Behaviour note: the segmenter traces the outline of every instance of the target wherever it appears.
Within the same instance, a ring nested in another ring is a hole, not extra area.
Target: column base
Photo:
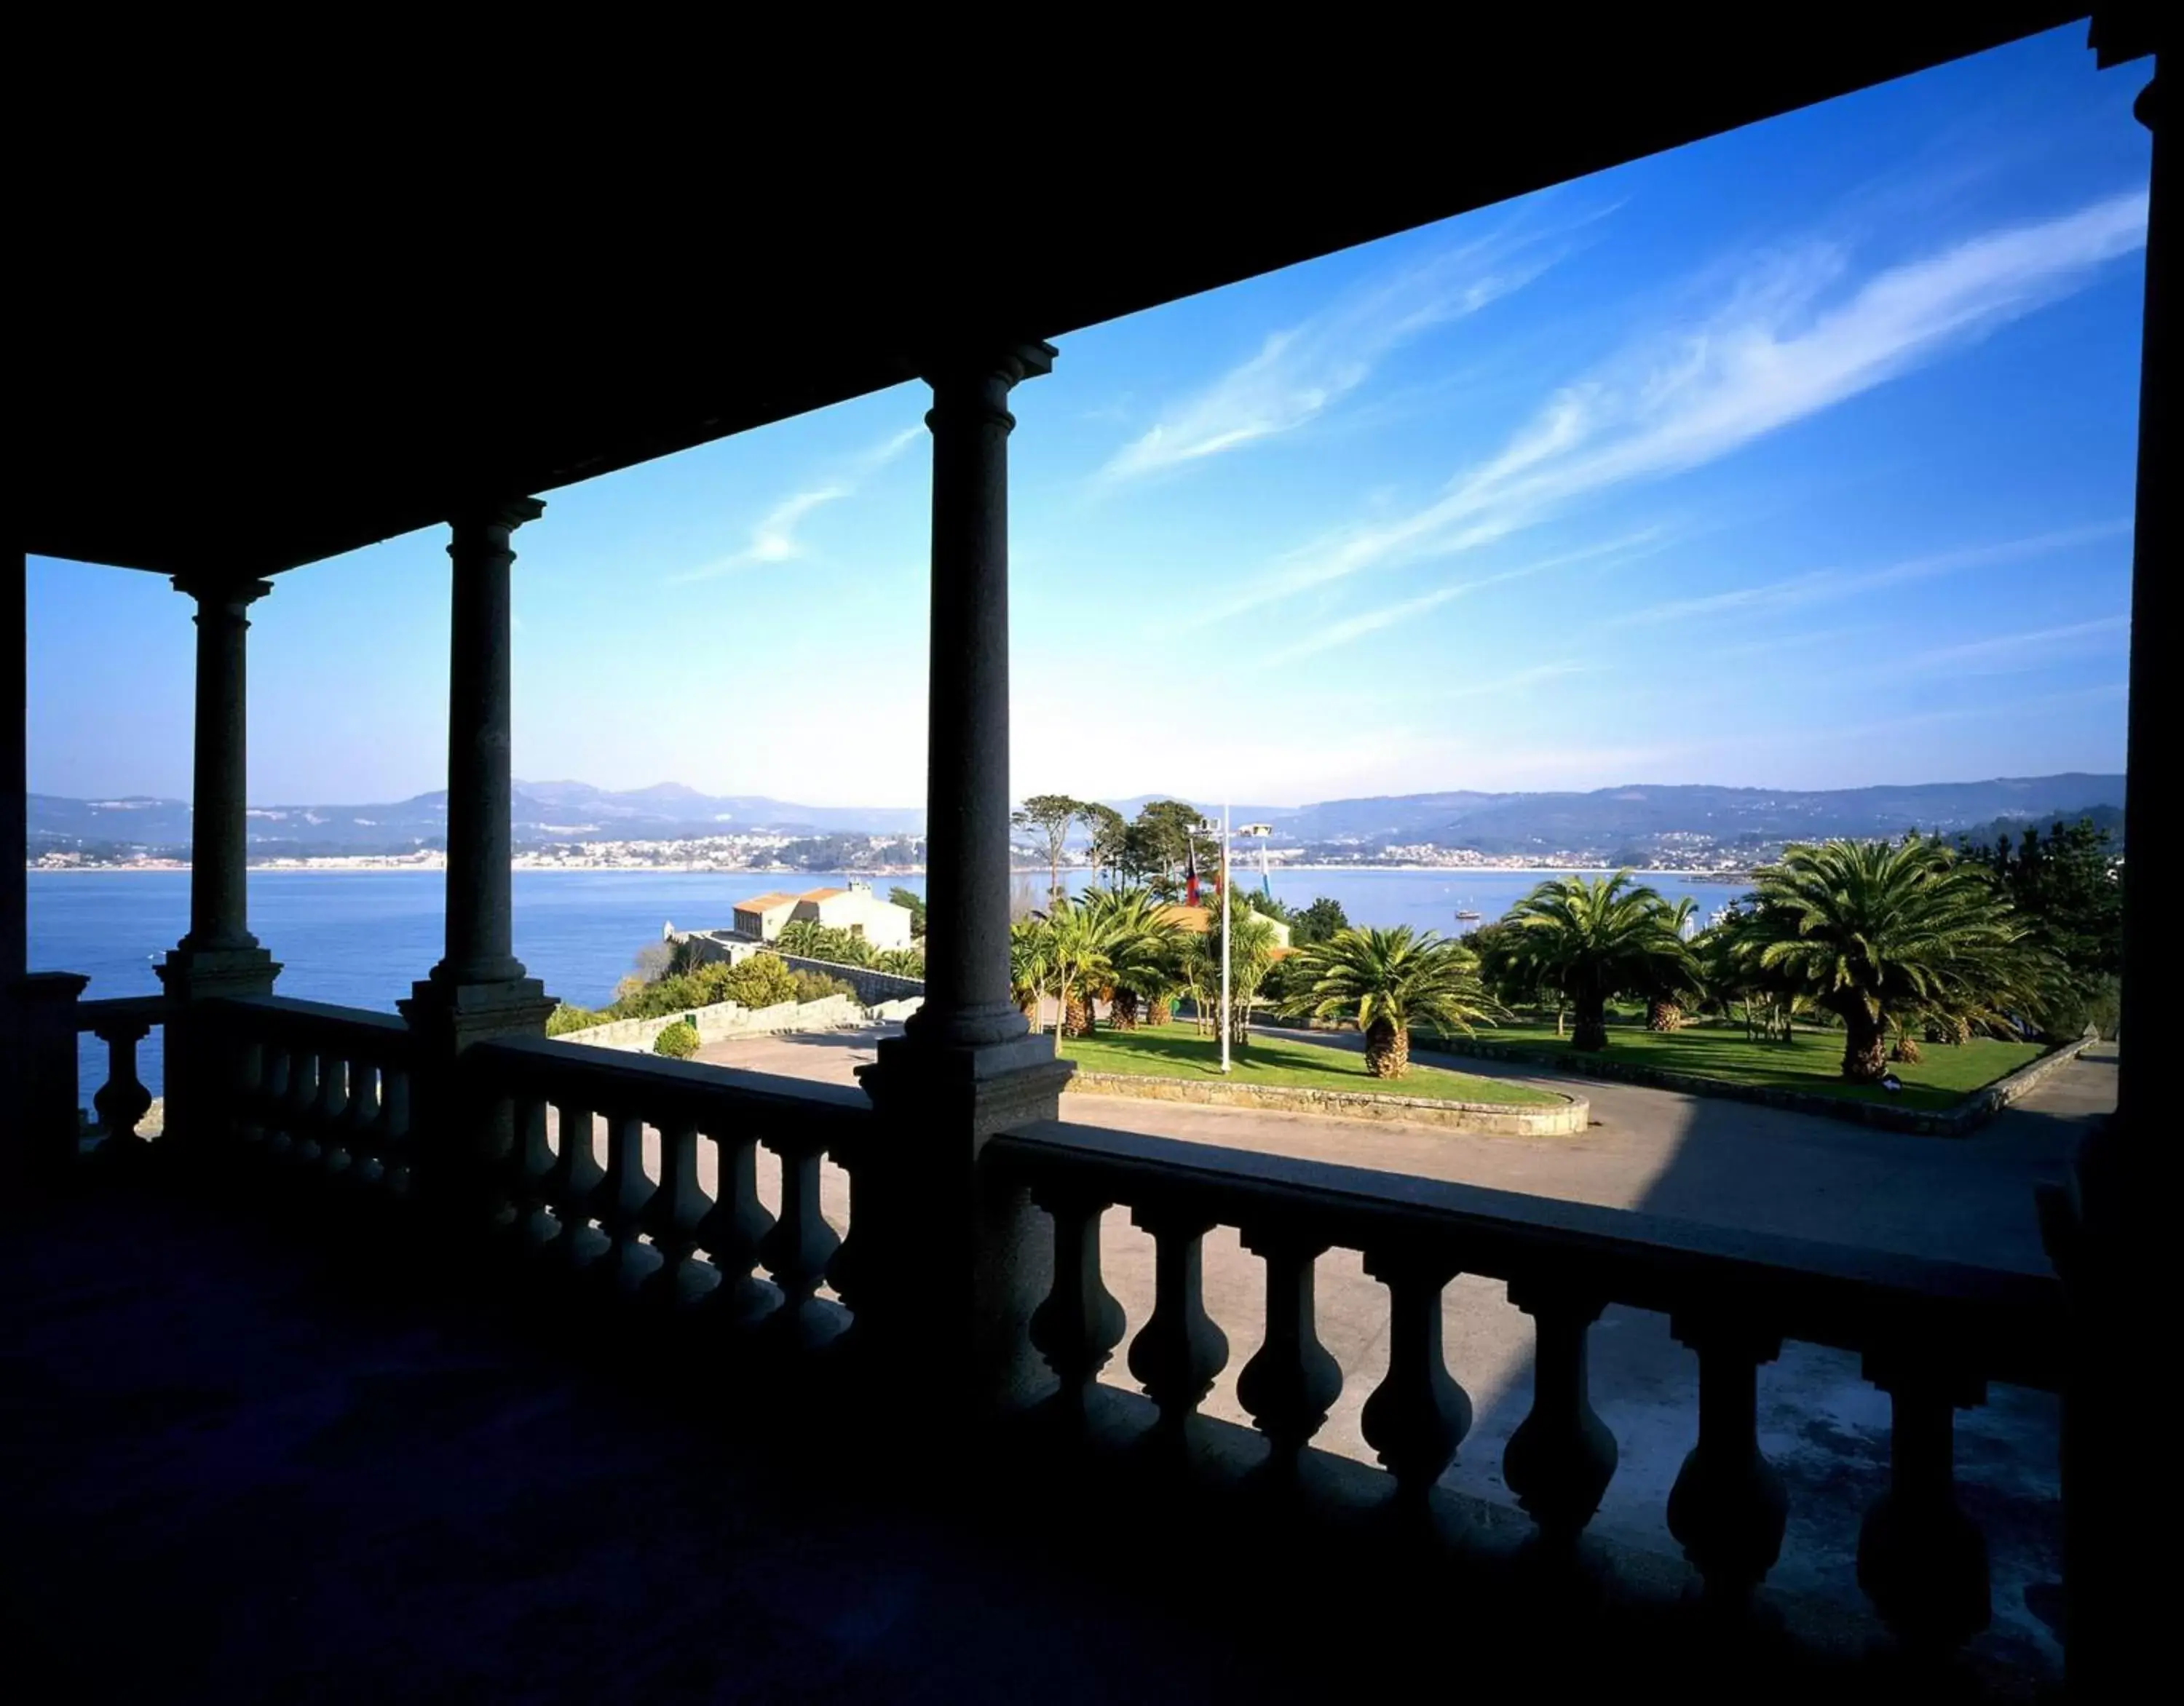
[[[456,984],[435,976],[415,982],[411,997],[396,1004],[415,1034],[457,1052],[473,1042],[513,1036],[543,1036],[547,1020],[559,1003],[544,992],[541,981],[524,976],[491,983]]]
[[[264,947],[197,947],[185,942],[169,952],[155,970],[169,998],[183,1002],[209,998],[270,996],[282,967]]]
[[[878,1061],[859,1071],[883,1129],[853,1173],[855,1203],[850,1244],[857,1281],[844,1289],[863,1352],[883,1364],[898,1364],[931,1390],[955,1394],[932,1418],[944,1432],[967,1410],[986,1416],[1018,1410],[1051,1391],[1054,1382],[1029,1344],[1028,1320],[1052,1282],[1051,1226],[1022,1188],[1003,1188],[980,1170],[978,1155],[992,1136],[1055,1117],[1074,1064],[1056,1059],[1050,1036],[1026,1036],[989,1048],[939,1047],[910,1036],[882,1041]]]

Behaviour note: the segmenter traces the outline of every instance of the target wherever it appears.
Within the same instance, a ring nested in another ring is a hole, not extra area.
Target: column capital
[[[202,608],[220,608],[239,616],[248,606],[274,590],[271,581],[245,575],[224,574],[215,571],[196,571],[170,577],[174,588],[197,601]]]
[[[464,503],[451,510],[448,519],[459,540],[464,534],[476,530],[509,534],[526,523],[539,519],[546,507],[543,501],[526,495]],[[448,548],[452,553],[456,547],[452,541]]]
[[[1015,419],[1006,408],[1007,395],[1017,383],[1050,373],[1057,352],[1054,346],[1037,340],[960,345],[932,353],[918,364],[920,375],[934,391],[934,405],[925,419],[929,428],[951,419],[991,422],[1012,429]]]

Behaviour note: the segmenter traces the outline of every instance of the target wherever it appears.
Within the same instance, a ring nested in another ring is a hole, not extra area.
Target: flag
[[[1186,834],[1185,905],[1195,907],[1199,903],[1201,881],[1195,864],[1195,836]]]

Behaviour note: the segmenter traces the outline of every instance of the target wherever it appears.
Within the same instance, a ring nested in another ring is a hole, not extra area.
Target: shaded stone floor
[[[1040,1697],[1061,1701],[1290,1698],[1241,1658],[1222,1629],[1195,1626],[1026,1552],[1004,1551],[942,1503],[890,1494],[911,1466],[890,1461],[883,1422],[861,1464],[724,1448],[720,1431],[468,1311],[268,1241],[251,1223],[142,1201],[103,1200],[0,1231],[0,1466],[8,1514],[4,1598],[15,1660],[36,1659],[70,1699],[98,1701],[978,1701]]]
[[[1683,1566],[1607,1537],[1621,1621],[1601,1622],[1567,1595],[1533,1595],[1510,1549],[1528,1525],[1457,1494],[1440,1513],[1469,1549],[1457,1575],[1366,1530],[1322,1529],[1278,1503],[1196,1520],[1134,1468],[1110,1485],[1097,1465],[1041,1455],[1039,1475],[921,1450],[902,1424],[944,1401],[935,1391],[873,1393],[800,1412],[781,1377],[716,1378],[703,1351],[644,1339],[627,1316],[509,1310],[439,1278],[424,1247],[289,1232],[253,1214],[103,1192],[0,1229],[0,1492],[9,1516],[4,1602],[16,1657],[66,1679],[70,1698],[156,1701],[1299,1701],[1386,1690],[1445,1669],[1446,1687],[1541,1681],[1558,1665],[1663,1681],[1688,1698],[1827,1698],[1903,1680],[1869,1664],[1870,1619],[1787,1586],[1779,1598],[1801,1645],[1724,1661],[1714,1627],[1677,1609]],[[2036,1652],[1986,1641],[1969,1680],[2018,1698],[2047,1670]],[[1315,1455],[1314,1479],[1345,1511],[1365,1511],[1385,1483],[1340,1456]],[[1213,1453],[1249,1460],[1258,1442],[1215,1420]]]

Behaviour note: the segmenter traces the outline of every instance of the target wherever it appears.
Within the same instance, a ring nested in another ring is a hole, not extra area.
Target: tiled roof
[[[846,894],[850,891],[838,887],[822,887],[807,892],[797,897],[800,901],[815,903]]]
[[[736,911],[763,912],[781,905],[792,904],[797,897],[783,892],[774,892],[734,903],[733,909]]]

